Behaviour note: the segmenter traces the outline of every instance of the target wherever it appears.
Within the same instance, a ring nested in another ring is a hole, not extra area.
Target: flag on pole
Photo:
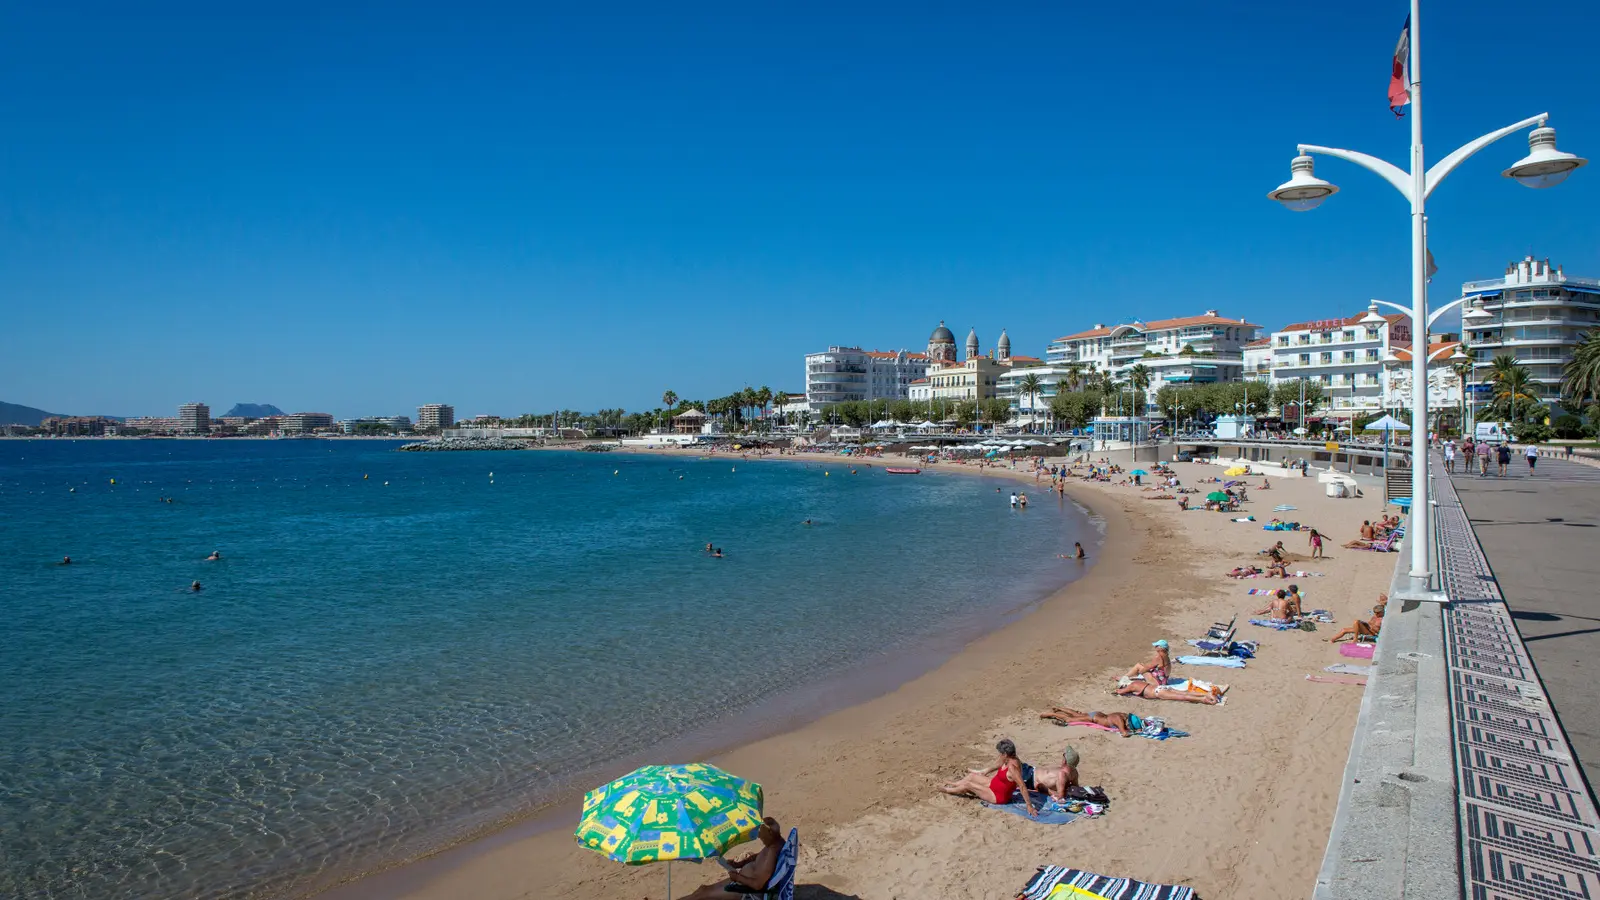
[[[1391,111],[1398,117],[1403,117],[1402,108],[1410,103],[1410,94],[1409,90],[1410,80],[1409,62],[1410,54],[1410,20],[1407,16],[1393,56],[1391,77],[1388,90],[1388,95]]]

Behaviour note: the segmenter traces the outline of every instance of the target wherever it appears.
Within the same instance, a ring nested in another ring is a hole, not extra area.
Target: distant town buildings
[[[1245,365],[1243,355],[1244,346],[1257,339],[1261,326],[1239,319],[1224,317],[1214,308],[1201,315],[1107,326],[1098,322],[1093,328],[1058,338],[1047,346],[1046,361],[1053,365],[1105,372],[1122,381],[1133,367],[1142,364],[1150,373],[1146,399],[1153,404],[1156,392],[1165,385],[1240,381],[1244,376]]]
[[[369,416],[352,419],[342,420],[337,424],[343,434],[354,434],[363,430],[363,426],[376,426],[392,430],[397,433],[410,431],[412,427],[412,419],[408,416]]]
[[[316,412],[300,412],[278,417],[278,426],[280,431],[285,434],[309,434],[321,429],[329,429],[333,427],[334,421],[332,414]]]
[[[123,420],[123,430],[147,432],[159,434],[176,434],[180,428],[180,420],[175,417],[130,417]]]
[[[809,410],[815,412],[837,403],[853,401],[876,401],[908,399],[911,381],[928,376],[929,360],[927,354],[902,351],[870,351],[848,346],[832,346],[826,351],[809,354],[805,357],[806,375],[805,397]]]
[[[44,432],[53,436],[102,436],[116,433],[120,424],[117,420],[98,416],[62,416],[43,418],[40,427]]]
[[[444,404],[425,404],[418,408],[417,428],[423,430],[441,430],[453,427],[455,420],[455,411],[452,405]]]
[[[1566,276],[1561,267],[1529,256],[1509,264],[1501,277],[1463,283],[1462,328],[1473,359],[1473,370],[1467,382],[1473,403],[1487,402],[1490,398],[1488,377],[1494,356],[1509,355],[1526,368],[1541,398],[1547,403],[1559,396],[1562,371],[1582,334],[1600,327],[1600,279]]]
[[[208,434],[211,430],[210,413],[209,407],[205,404],[196,402],[180,405],[178,412],[178,429],[180,433],[192,435]]]

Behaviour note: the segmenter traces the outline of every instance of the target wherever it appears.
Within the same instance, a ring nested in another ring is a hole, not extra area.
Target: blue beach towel
[[[1294,630],[1298,628],[1297,624],[1274,621],[1267,619],[1253,619],[1248,620],[1250,624],[1258,626],[1271,628],[1278,631],[1290,630]]]
[[[1246,668],[1246,663],[1244,659],[1236,657],[1180,656],[1176,661],[1187,665],[1220,667],[1238,669]]]
[[[1026,807],[1019,797],[1010,803],[1001,805],[982,803],[986,808],[993,809],[1012,814],[1032,822],[1049,825],[1059,825],[1070,824],[1086,814],[1070,812],[1063,803],[1056,801],[1047,794],[1038,792],[1030,792],[1037,815],[1030,816]]]

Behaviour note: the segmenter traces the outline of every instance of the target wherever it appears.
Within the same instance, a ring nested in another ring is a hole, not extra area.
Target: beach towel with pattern
[[[1030,815],[1026,806],[1022,801],[1020,795],[1010,803],[1000,805],[983,802],[984,807],[1009,813],[1038,824],[1057,825],[1069,824],[1090,814],[1088,805],[1078,801],[1059,802],[1042,792],[1030,792],[1035,811],[1035,815]],[[1078,805],[1085,811],[1073,812],[1068,808],[1069,804]]]
[[[1194,900],[1194,889],[1182,886],[1149,883],[1103,875],[1061,866],[1042,866],[1017,896],[1017,900],[1076,900],[1071,892],[1056,893],[1056,887],[1066,886],[1087,891],[1092,895],[1110,900]]]
[[[1253,618],[1249,620],[1249,624],[1258,626],[1271,628],[1279,631],[1294,630],[1300,627],[1295,623],[1269,619]]]

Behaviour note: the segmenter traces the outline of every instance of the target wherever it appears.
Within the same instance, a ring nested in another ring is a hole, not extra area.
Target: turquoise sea
[[[758,727],[774,728],[872,693],[938,662],[968,638],[1015,615],[1082,571],[1055,555],[1101,539],[1084,512],[1039,490],[1029,511],[1013,513],[1005,498],[1015,483],[948,475],[898,476],[852,466],[558,452],[400,453],[387,441],[7,441],[0,443],[0,898],[274,897],[303,895],[350,874],[416,856],[537,808],[542,801],[639,761],[680,761]],[[721,560],[701,551],[707,541],[725,549]]]

